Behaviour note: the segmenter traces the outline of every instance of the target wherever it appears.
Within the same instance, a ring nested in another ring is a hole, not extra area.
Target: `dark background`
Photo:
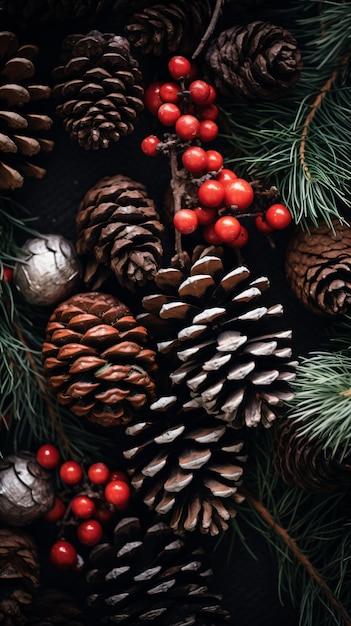
[[[60,121],[55,115],[55,103],[51,100],[44,106],[55,122],[49,136],[56,142],[53,152],[45,157],[38,157],[38,163],[43,164],[48,172],[42,181],[27,180],[22,188],[11,195],[28,209],[31,215],[39,218],[32,226],[43,233],[59,233],[74,242],[76,237],[75,218],[78,204],[88,189],[102,177],[121,173],[145,184],[150,196],[155,199],[157,208],[162,216],[163,196],[169,181],[169,170],[166,158],[151,159],[143,155],[140,149],[140,143],[143,137],[156,131],[157,123],[147,112],[141,114],[133,134],[129,135],[107,149],[91,152],[85,151],[69,138]],[[286,599],[286,606],[282,606],[278,597],[277,567],[263,539],[244,525],[246,540],[256,559],[251,555],[243,544],[238,540],[229,563],[225,544],[220,544],[213,553],[214,589],[223,594],[223,605],[231,611],[232,619],[229,623],[236,626],[282,626],[298,626],[299,618]],[[284,275],[284,251],[291,231],[282,233],[275,237],[275,249],[262,234],[250,230],[250,240],[243,252],[244,259],[252,269],[268,276],[271,281],[272,301],[279,301],[285,306],[286,326],[293,329],[295,355],[302,355],[316,348],[324,328],[323,321],[305,311],[289,290]],[[119,32],[120,25],[105,17],[88,24],[83,21],[55,22],[17,28],[10,20],[8,27],[16,32],[21,43],[30,43],[39,45],[39,56],[36,62],[36,81],[53,86],[52,69],[60,64],[59,58],[62,42],[65,36],[74,32],[84,34],[93,28],[106,32]],[[165,61],[133,54],[139,61],[146,85],[164,73]],[[56,582],[56,574],[50,569],[45,552],[46,546],[43,541],[42,558],[48,569],[47,578]],[[72,591],[70,575],[58,582]],[[224,145],[223,151],[230,149]]]

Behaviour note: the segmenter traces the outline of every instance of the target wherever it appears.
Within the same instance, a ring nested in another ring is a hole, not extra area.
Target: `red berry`
[[[214,223],[217,217],[217,212],[214,208],[200,207],[200,206],[193,209],[193,210],[196,215],[198,219],[198,224],[203,226]]]
[[[156,81],[147,86],[144,95],[144,103],[146,108],[152,115],[156,115],[158,110],[162,103],[159,93],[160,89],[163,84],[161,81]]]
[[[211,105],[215,100],[217,96],[217,94],[213,86],[209,84],[209,95],[206,101],[206,102],[207,105]]]
[[[65,540],[57,540],[52,546],[50,550],[50,559],[53,564],[61,569],[67,569],[71,568],[75,566],[77,561],[77,553],[75,547],[69,542]]]
[[[273,232],[274,229],[270,226],[266,220],[260,215],[258,215],[255,219],[255,224],[258,230],[266,234]]]
[[[222,183],[223,186],[225,186],[232,182],[234,180],[238,178],[236,174],[231,170],[226,168],[223,168],[216,176],[216,180],[217,180]]]
[[[130,496],[130,488],[128,484],[124,481],[118,480],[108,482],[105,488],[104,493],[106,501],[112,504],[118,508],[124,508],[128,503]]]
[[[225,189],[221,183],[213,179],[205,181],[199,188],[198,191],[198,196],[200,204],[210,208],[215,208],[222,204],[224,197],[225,193]]]
[[[101,540],[103,533],[103,529],[101,524],[98,520],[94,519],[90,519],[81,523],[77,528],[77,534],[79,541],[83,544],[87,546],[93,546],[97,544]]]
[[[162,102],[168,102],[176,104],[180,102],[179,92],[180,94],[180,88],[178,84],[173,82],[164,82],[160,88],[159,94]]]
[[[168,69],[169,73],[173,79],[177,80],[181,78],[184,78],[190,74],[192,69],[192,66],[190,62],[187,58],[183,56],[178,55],[171,58],[168,63]]]
[[[247,230],[244,226],[241,225],[241,229],[239,234],[237,238],[232,242],[227,242],[228,245],[233,248],[240,248],[247,244],[249,238],[249,234]]]
[[[39,464],[46,469],[52,469],[56,468],[59,464],[60,460],[60,453],[57,447],[51,444],[43,444],[38,450],[36,454],[36,459]]]
[[[238,237],[241,230],[241,226],[239,220],[231,215],[226,215],[221,217],[215,222],[214,226],[214,230],[218,237],[225,243],[231,243]]]
[[[71,504],[71,508],[72,512],[75,516],[79,518],[86,519],[90,518],[94,512],[95,508],[95,504],[93,500],[87,496],[83,495],[78,495],[73,498]]]
[[[152,157],[160,155],[159,154],[159,150],[158,152],[157,147],[161,142],[161,141],[157,136],[153,135],[149,135],[142,140],[141,144],[141,148],[144,153],[148,156]]]
[[[94,514],[94,518],[98,520],[99,522],[103,524],[109,521],[113,515],[113,511],[105,505],[101,504],[99,504],[95,509]]]
[[[225,187],[225,196],[224,201],[227,207],[234,207],[241,211],[246,209],[250,206],[253,201],[254,197],[254,192],[252,187],[249,182],[244,179],[238,178],[234,180]]]
[[[197,79],[190,83],[189,87],[190,97],[191,101],[196,104],[202,104],[207,103],[211,93],[210,89],[210,85],[206,82],[199,79]]]
[[[64,483],[72,485],[77,484],[81,480],[83,476],[83,472],[81,467],[78,462],[72,461],[66,461],[61,465],[59,470],[59,474],[61,478]]]
[[[9,267],[5,266],[3,268],[2,275],[2,279],[7,282],[10,283],[13,281],[13,269]]]
[[[196,215],[192,209],[181,209],[175,214],[173,218],[173,222],[175,229],[183,235],[187,235],[193,233],[197,229],[198,225],[198,219]]]
[[[62,518],[63,517],[66,510],[66,507],[64,503],[60,498],[56,496],[55,499],[54,506],[43,516],[46,521],[51,522],[55,522]]]
[[[182,155],[182,163],[185,169],[193,174],[197,174],[203,172],[206,168],[208,159],[207,154],[204,149],[198,146],[191,146],[186,149]]]
[[[188,114],[181,115],[176,121],[175,126],[176,135],[184,140],[190,140],[195,138],[198,136],[200,128],[200,122],[195,116]]]
[[[219,245],[223,243],[223,241],[216,233],[214,229],[214,224],[209,224],[203,228],[203,237],[208,244],[213,245]]]
[[[207,166],[207,170],[210,171],[218,171],[223,165],[223,156],[216,150],[208,150],[207,152],[206,150]]]
[[[219,112],[218,108],[215,104],[211,103],[212,104],[206,104],[202,106],[198,106],[197,110],[198,116],[200,120],[210,120],[214,121],[218,118]]]
[[[203,142],[209,142],[215,140],[218,135],[219,130],[217,124],[211,120],[207,119],[200,122],[199,137]]]
[[[109,481],[121,480],[122,481],[129,483],[129,476],[124,472],[119,470],[115,470],[111,472],[109,479]]]
[[[170,126],[174,125],[178,119],[181,115],[181,112],[178,106],[172,103],[162,103],[157,112],[158,119],[163,125]]]
[[[106,483],[110,478],[110,469],[104,462],[98,462],[91,465],[88,469],[88,477],[92,483],[100,485]]]
[[[275,204],[270,206],[267,210],[265,215],[267,223],[275,230],[285,229],[289,226],[292,221],[292,216],[289,210],[285,205],[281,204]]]

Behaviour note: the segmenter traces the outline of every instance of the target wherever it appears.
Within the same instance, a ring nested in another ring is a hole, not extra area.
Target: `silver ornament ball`
[[[17,289],[29,304],[43,306],[49,306],[59,303],[74,293],[78,288],[81,278],[81,267],[73,244],[62,236],[55,234],[49,234],[27,240],[21,248],[14,270],[13,280]]]

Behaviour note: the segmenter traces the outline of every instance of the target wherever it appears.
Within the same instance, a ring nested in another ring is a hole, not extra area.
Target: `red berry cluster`
[[[52,444],[44,444],[38,450],[36,456],[38,463],[43,467],[50,470],[57,469],[59,478],[63,486],[62,492],[56,496],[53,507],[44,516],[45,521],[58,523],[60,528],[60,537],[52,546],[50,552],[50,558],[53,564],[62,569],[77,568],[79,560],[77,550],[73,543],[64,538],[65,529],[74,526],[76,530],[76,537],[81,545],[90,547],[96,545],[101,539],[103,535],[103,524],[109,521],[115,511],[124,509],[129,502],[130,492],[127,475],[121,471],[112,471],[104,462],[96,462],[86,467],[74,460],[65,461],[61,463],[61,457],[58,448]]]
[[[175,229],[183,235],[191,234],[201,226],[203,237],[207,243],[216,245],[225,244],[235,248],[242,247],[248,241],[248,231],[240,221],[244,212],[252,207],[255,195],[252,185],[247,180],[240,178],[231,170],[225,167],[222,153],[213,149],[205,150],[200,144],[216,140],[218,133],[218,126],[216,121],[219,111],[215,103],[216,91],[209,83],[196,77],[197,71],[193,63],[183,56],[173,56],[168,63],[168,71],[173,80],[168,82],[157,81],[150,84],[145,92],[145,106],[150,113],[157,116],[160,123],[165,126],[174,128],[174,135],[166,135],[163,141],[155,135],[150,135],[144,138],[141,144],[141,149],[146,155],[154,157],[176,147],[185,174],[197,185],[197,197],[193,197],[193,203],[176,211],[173,220]],[[255,225],[261,232],[268,233],[285,228],[291,223],[292,217],[287,207],[282,204],[273,204],[263,211],[253,210],[248,215],[255,217]]]

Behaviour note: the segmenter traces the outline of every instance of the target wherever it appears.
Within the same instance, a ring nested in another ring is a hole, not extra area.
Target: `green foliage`
[[[283,201],[292,212],[295,222],[306,228],[310,220],[315,224],[321,219],[330,225],[333,218],[349,221],[351,204],[350,191],[351,165],[350,151],[351,139],[351,127],[349,123],[349,104],[351,96],[350,73],[350,58],[351,6],[349,2],[336,2],[309,0],[306,2],[297,2],[289,11],[273,12],[272,20],[289,28],[301,49],[304,66],[299,80],[290,94],[273,103],[241,104],[231,101],[223,101],[222,113],[230,130],[225,136],[233,148],[232,168],[250,174],[253,178],[268,179],[276,185]]]
[[[246,501],[238,507],[238,514],[228,535],[224,540],[230,542],[235,552],[235,541],[246,541],[248,550],[252,550],[241,528],[245,524],[251,527],[264,538],[271,551],[272,559],[277,563],[279,592],[282,603],[290,601],[299,613],[301,626],[333,626],[346,623],[351,620],[351,590],[349,582],[351,570],[351,528],[347,508],[348,495],[343,492],[336,494],[307,494],[295,488],[286,486],[275,473],[271,451],[272,447],[272,432],[261,433],[251,441],[251,454],[252,462],[248,464],[245,482]]]

